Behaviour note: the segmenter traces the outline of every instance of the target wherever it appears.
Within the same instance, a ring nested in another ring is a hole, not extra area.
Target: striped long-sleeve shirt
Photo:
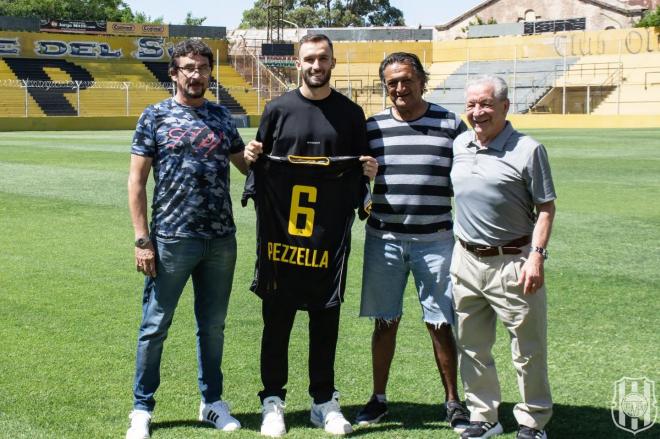
[[[367,226],[367,232],[385,239],[420,240],[434,240],[440,232],[452,229],[450,172],[452,163],[452,147],[453,139],[468,128],[459,116],[435,104],[430,104],[427,112],[421,117],[412,121],[401,121],[393,117],[391,109],[387,109],[367,119],[367,134],[371,156],[377,159],[379,166],[373,189],[371,214]]]

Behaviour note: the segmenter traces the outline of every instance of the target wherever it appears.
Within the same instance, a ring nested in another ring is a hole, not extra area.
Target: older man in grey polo
[[[545,427],[552,414],[552,402],[547,373],[547,310],[543,271],[555,210],[554,201],[556,197],[545,147],[532,138],[516,131],[506,119],[509,104],[507,85],[500,77],[484,76],[469,82],[466,93],[467,120],[474,129],[458,136],[453,144],[454,160],[451,176],[455,196],[456,212],[455,233],[458,239],[454,249],[451,272],[453,282],[459,364],[471,420],[470,425],[462,434],[461,438],[486,438],[502,433],[503,429],[498,420],[498,407],[502,398],[491,348],[495,341],[495,326],[498,316],[510,334],[513,363],[516,369],[522,401],[515,406],[514,413],[519,425],[517,439],[546,439]]]

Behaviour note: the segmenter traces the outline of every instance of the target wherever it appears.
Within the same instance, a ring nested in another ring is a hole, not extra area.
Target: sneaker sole
[[[363,420],[358,422],[357,425],[362,426],[366,426],[378,423],[384,416],[388,414],[388,411],[385,411],[385,412],[378,416],[378,417],[368,420]]]
[[[503,429],[502,425],[498,423],[496,426],[481,436],[477,437],[472,437],[468,439],[485,439],[502,434],[503,434]]]
[[[285,435],[286,433],[286,431],[278,433],[268,433],[261,430],[260,432],[261,436],[270,437],[281,437]]]
[[[228,432],[235,431],[241,429],[242,425],[237,425],[225,426],[224,428],[220,429],[216,427],[214,422],[211,421],[206,419],[200,414],[199,419],[200,422],[211,425],[217,429],[215,430],[218,430]]]
[[[463,426],[464,425],[460,425],[458,426],[452,427],[453,431],[460,434],[464,432],[467,428],[467,425]]]
[[[338,436],[340,436],[352,433],[353,431],[352,426],[351,428],[349,423],[349,425],[350,431],[346,432],[337,433],[333,432],[328,432],[330,431],[325,430],[325,426],[323,422],[316,419],[312,416],[310,416],[310,422],[315,426],[319,428],[322,428],[326,433]]]
[[[310,422],[315,426],[320,428],[324,428],[324,423],[321,421],[317,420],[314,416],[310,416]]]
[[[469,422],[465,422],[467,423],[459,423],[459,424],[452,427],[450,424],[450,426],[455,432],[460,433],[461,433],[466,430],[469,425]]]

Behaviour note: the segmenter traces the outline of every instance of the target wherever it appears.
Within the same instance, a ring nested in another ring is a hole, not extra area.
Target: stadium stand
[[[512,103],[511,112],[524,113],[530,110],[540,98],[549,92],[555,84],[557,73],[561,74],[564,61],[560,58],[542,60],[518,60],[514,68],[513,61],[475,61],[471,63],[464,63],[443,81],[440,85],[436,85],[426,97],[429,101],[441,105],[451,111],[460,114],[465,112],[464,106],[465,96],[464,91],[466,82],[472,77],[483,74],[489,74],[501,76],[506,80],[512,90],[509,96]],[[577,62],[578,58],[572,57],[566,59],[568,67]]]
[[[167,63],[159,62],[116,62],[77,60],[73,62],[60,59],[4,58],[2,65],[7,68],[0,70],[0,80],[16,79],[41,83],[49,85],[42,87],[29,87],[29,95],[41,111],[33,111],[29,108],[29,114],[35,116],[41,114],[51,116],[108,116],[117,115],[118,109],[127,106],[126,88],[130,89],[127,114],[139,114],[148,105],[163,99],[172,94],[169,88],[171,80],[167,73]],[[222,78],[219,101],[230,109],[233,114],[247,114],[246,108],[257,113],[257,98],[250,85],[246,82],[228,65],[222,65],[219,70]],[[19,110],[5,113],[14,115],[25,114],[24,106]],[[80,94],[78,103],[76,81],[80,83]],[[19,90],[11,90],[16,97],[24,93]],[[229,86],[233,89],[232,93],[238,95],[238,100],[228,91]],[[209,89],[212,96],[216,95],[215,87]],[[215,82],[215,77],[211,76],[211,82]]]
[[[653,114],[658,112],[658,103],[660,99],[660,57],[633,55],[596,55],[583,57],[568,70],[565,76],[557,79],[554,84],[555,88],[538,102],[537,107],[542,111],[557,113],[562,104],[561,92],[564,86],[567,88],[567,113],[572,114],[643,114]]]
[[[7,64],[4,59],[0,59],[0,92],[2,93],[3,103],[0,107],[0,117],[23,117],[27,115],[34,116],[45,116],[45,115],[34,99],[20,83],[17,78]]]
[[[101,116],[137,116],[147,106],[171,95],[171,79],[167,74],[167,62],[162,61],[164,49],[173,42],[161,42],[162,46],[154,46],[151,40],[146,46],[138,40],[128,37],[85,35],[72,36],[68,35],[28,32],[0,32],[4,46],[0,44],[0,80],[3,96],[11,99],[12,105],[7,105],[0,111],[0,116]],[[259,114],[266,99],[259,100],[252,86],[241,77],[227,62],[227,43],[223,39],[210,42],[220,62],[219,102],[229,107],[232,113],[246,120],[246,114]],[[215,78],[211,78],[208,96],[213,101],[216,93]]]
[[[430,74],[426,99],[463,114],[464,85],[467,79],[477,74],[490,73],[504,76],[510,85],[511,113],[525,113],[619,115],[658,114],[660,99],[660,53],[658,29],[622,29],[590,32],[576,31],[537,35],[433,41],[336,41],[334,45],[337,64],[333,72],[331,85],[361,105],[368,116],[391,104],[379,80],[378,69],[382,58],[393,51],[416,52]],[[148,105],[170,96],[172,92],[167,69],[167,50],[176,39],[159,40],[107,35],[70,35],[29,32],[0,31],[0,87],[7,104],[0,109],[0,117],[65,116],[137,116]],[[261,30],[242,30],[233,43],[220,39],[207,40],[220,63],[219,72],[214,70],[208,97],[217,99],[246,123],[262,112],[265,104],[285,91],[297,86],[298,74],[290,58],[259,56]],[[308,30],[284,33],[293,41]],[[214,81],[217,75],[220,80],[217,98]]]
[[[93,81],[91,74],[85,69],[68,61],[59,59],[6,58],[5,62],[19,80],[48,82],[57,81],[49,76],[46,69],[58,70],[66,73],[71,81],[78,81],[82,83]],[[76,89],[68,84],[54,84],[47,88],[31,88],[29,92],[46,116],[77,116],[77,111],[67,98],[67,94],[75,93]]]
[[[218,90],[211,88],[209,91],[215,96],[219,97],[219,102],[230,110],[233,114],[246,114],[245,110],[237,100],[221,85]],[[168,63],[158,62],[149,62],[145,61],[144,64],[160,83],[167,83],[171,81],[168,72]],[[216,78],[211,74],[210,81],[215,82]]]

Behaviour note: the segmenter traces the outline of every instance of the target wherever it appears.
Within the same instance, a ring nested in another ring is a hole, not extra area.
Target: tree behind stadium
[[[97,21],[102,20],[109,21],[163,24],[163,17],[153,18],[142,12],[133,12],[129,6],[123,0],[0,0],[0,16],[27,17],[36,17],[43,19],[76,20]],[[183,24],[190,25],[201,25],[206,17],[195,17],[189,12]]]
[[[284,12],[284,19],[295,23],[299,26],[305,28],[313,27],[384,26],[401,26],[405,25],[402,11],[395,7],[391,6],[389,0],[332,0],[281,0]],[[252,8],[244,11],[240,28],[267,28],[267,16],[268,0],[257,0]]]
[[[653,10],[648,10],[640,21],[636,23],[635,27],[656,27],[660,26],[660,5],[658,5],[655,11]]]

